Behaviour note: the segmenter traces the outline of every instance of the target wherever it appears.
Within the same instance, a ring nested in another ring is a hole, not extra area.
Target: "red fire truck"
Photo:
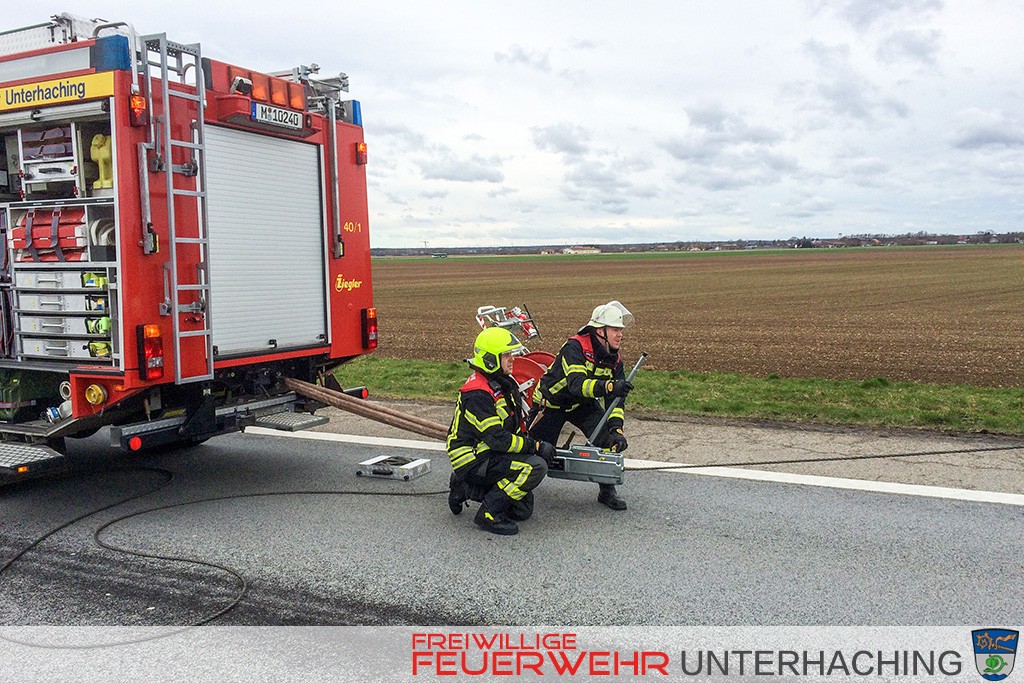
[[[372,299],[365,165],[367,161],[359,102],[342,99],[349,87],[345,75],[320,78],[317,65],[268,74],[203,57],[198,44],[174,44],[164,34],[138,35],[130,24],[60,15],[38,25],[0,33],[0,233],[5,247],[0,276],[0,477],[28,476],[65,462],[65,440],[108,428],[114,443],[129,450],[200,441],[256,423],[292,429],[308,425],[317,406],[282,387],[284,377],[325,381],[331,368],[376,348],[377,321]]]

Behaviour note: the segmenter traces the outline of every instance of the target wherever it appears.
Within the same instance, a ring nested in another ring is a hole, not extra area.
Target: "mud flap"
[[[208,392],[204,392],[203,400],[187,417],[185,423],[181,425],[179,432],[183,437],[192,438],[205,436],[218,432],[218,427],[213,394]]]

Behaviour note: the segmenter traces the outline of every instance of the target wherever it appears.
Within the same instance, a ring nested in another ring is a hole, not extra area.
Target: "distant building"
[[[571,246],[563,249],[563,254],[598,254],[602,252],[599,248],[591,246]]]

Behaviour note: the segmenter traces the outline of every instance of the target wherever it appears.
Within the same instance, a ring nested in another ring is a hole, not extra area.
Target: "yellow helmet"
[[[474,354],[469,364],[487,373],[492,373],[500,369],[500,355],[524,348],[518,339],[506,329],[498,327],[489,327],[479,333],[474,344]]]

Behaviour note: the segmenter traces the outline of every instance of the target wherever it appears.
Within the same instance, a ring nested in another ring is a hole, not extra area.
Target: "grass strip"
[[[893,382],[881,377],[860,381],[770,377],[759,378],[736,374],[643,370],[637,378],[636,389],[629,395],[629,406],[635,410],[666,414],[773,420],[799,423],[914,428],[945,431],[1024,435],[1024,388],[992,388],[963,385],[933,385],[910,382]],[[470,370],[466,364],[388,358],[375,355],[361,358],[337,369],[336,374],[343,387],[366,385],[374,398],[453,401]]]

